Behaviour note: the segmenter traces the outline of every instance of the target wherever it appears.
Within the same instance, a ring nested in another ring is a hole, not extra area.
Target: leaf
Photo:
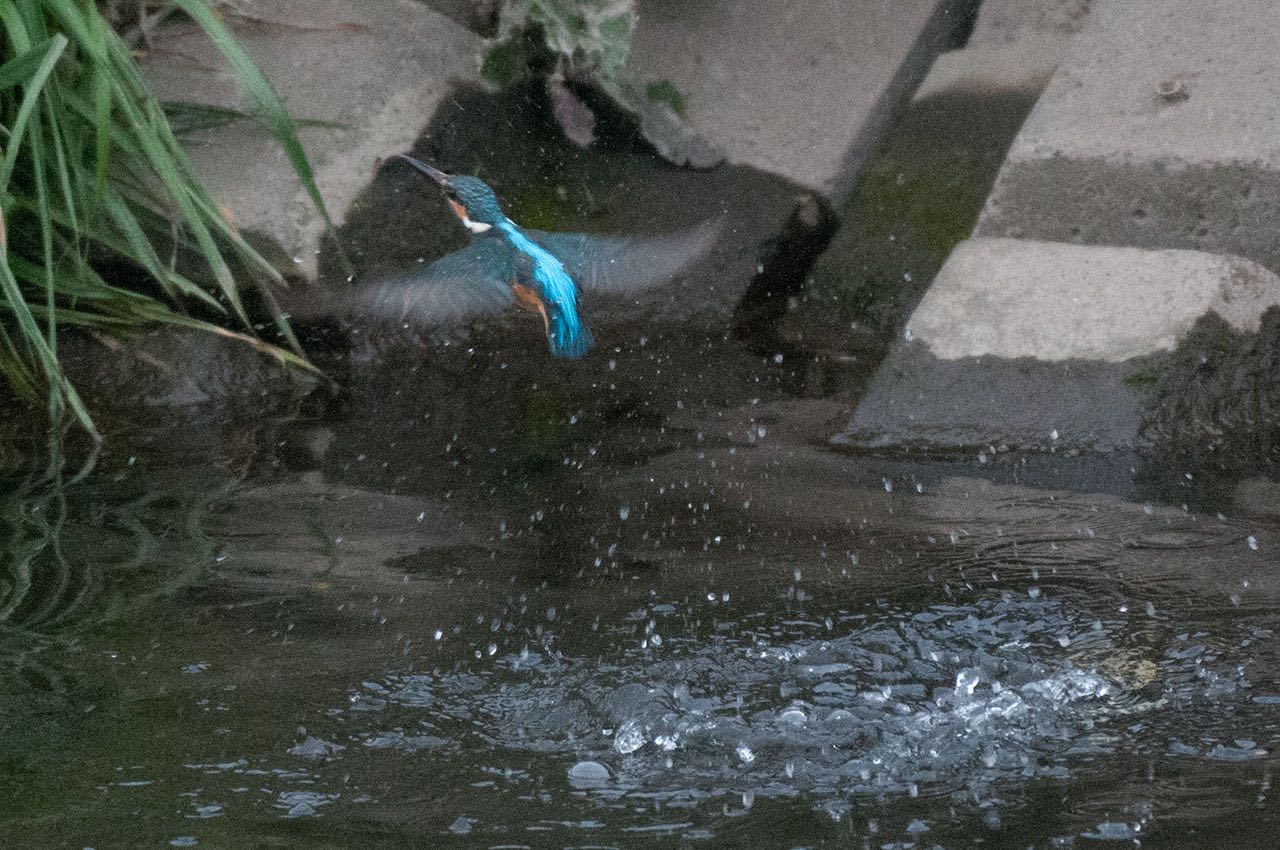
[[[547,83],[554,116],[568,139],[577,146],[585,148],[594,141],[596,118],[590,107],[567,88],[563,81],[554,78]]]

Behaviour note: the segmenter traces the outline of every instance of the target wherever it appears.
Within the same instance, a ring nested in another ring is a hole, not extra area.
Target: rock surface
[[[1135,3],[1099,2],[1015,142],[974,235],[1016,236],[1102,244],[1186,248],[1242,255],[1273,269],[1280,269],[1280,159],[1280,64],[1276,57],[1273,34],[1280,26],[1280,5],[1268,0],[1245,0],[1230,4],[1207,4],[1193,0]]]
[[[1141,387],[1156,358],[1173,350],[1203,315],[1213,312],[1240,331],[1256,331],[1265,309],[1280,302],[1280,278],[1248,260],[1187,251],[1092,247],[1029,240],[975,239],[958,246],[909,321],[903,339],[881,367],[846,430],[835,438],[835,444],[852,448],[921,447],[940,449],[1027,448],[1128,448],[1138,446],[1143,406]]]
[[[353,199],[368,183],[376,158],[410,147],[456,79],[477,79],[481,38],[450,19],[413,0],[385,0],[367,5],[338,0],[314,0],[301,4],[287,0],[241,0],[226,16],[227,23],[297,119],[340,123],[341,127],[310,127],[299,131],[334,222],[341,224]],[[297,274],[313,277],[324,225],[276,141],[254,122],[245,120],[193,133],[187,144],[197,168],[241,228],[269,236],[294,258]],[[142,67],[160,99],[196,102],[252,112],[252,102],[238,90],[222,56],[198,29],[184,24],[160,29]]]
[[[668,80],[684,95],[688,122],[732,161],[776,173],[800,185],[839,198],[851,188],[859,168],[896,105],[915,87],[963,12],[961,4],[931,0],[818,0],[808,3],[780,3],[773,0],[719,0],[691,3],[674,0],[642,0],[630,65],[644,84]]]

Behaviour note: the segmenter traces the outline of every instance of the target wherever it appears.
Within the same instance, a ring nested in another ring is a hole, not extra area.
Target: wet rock
[[[337,123],[333,126],[303,128],[299,131],[334,221],[340,224],[357,193],[367,184],[374,159],[408,147],[450,89],[450,80],[477,79],[480,37],[422,3],[400,0],[367,4],[322,0],[301,4],[280,0],[245,0],[228,13],[228,22],[245,49],[275,86],[295,118]],[[313,275],[324,225],[275,139],[249,119],[190,133],[188,148],[196,168],[241,227],[272,238],[297,263],[293,271]],[[144,70],[161,99],[189,101],[252,112],[252,102],[238,92],[220,54],[196,28],[184,24],[160,29],[154,36],[157,47],[145,57]]]
[[[1274,141],[1280,131],[1280,66],[1269,59],[1274,53],[1271,35],[1280,24],[1280,7],[1268,0],[1249,0],[1224,6],[1186,0],[1156,4],[1114,2],[1099,6],[1090,16],[1014,144],[974,234],[1159,248],[1185,248],[1242,255],[1274,270],[1280,269],[1280,249],[1274,235],[1280,225],[1280,159]]]
[[[1280,314],[1280,307],[1271,307],[1253,327],[1212,314],[1201,318],[1169,357],[1163,359],[1152,372],[1142,427],[1143,437],[1181,473],[1198,466],[1205,473],[1255,474],[1280,470]]]
[[[59,338],[59,353],[66,372],[93,412],[109,417],[117,414],[138,415],[149,408],[188,409],[213,407],[228,412],[256,410],[259,415],[286,404],[291,394],[307,392],[315,386],[316,378],[298,370],[290,371],[273,358],[243,341],[193,329],[162,328],[122,341],[107,336],[70,333]]]
[[[951,449],[1043,448],[1053,450],[1130,448],[1139,445],[1145,392],[1162,355],[1167,358],[1204,315],[1212,311],[1236,329],[1257,332],[1265,308],[1280,303],[1280,278],[1247,260],[1192,252],[1090,247],[1024,240],[976,239],[960,244],[907,324],[903,340],[884,363],[845,431],[835,438],[836,445],[865,448],[904,447]]]
[[[836,197],[845,194],[896,104],[910,92],[965,12],[965,3],[939,3],[934,0],[868,0],[852,8],[836,0],[791,5],[762,0],[683,3],[670,0],[644,0],[641,7],[630,64],[643,83],[671,82],[683,97],[691,126],[727,154],[730,162],[753,166]]]

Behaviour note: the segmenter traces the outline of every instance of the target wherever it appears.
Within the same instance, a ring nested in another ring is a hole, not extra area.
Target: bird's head
[[[450,175],[414,158],[401,154],[396,157],[402,159],[433,180],[444,192],[451,209],[463,225],[473,233],[481,233],[504,221],[505,217],[494,191],[479,178],[465,175]]]

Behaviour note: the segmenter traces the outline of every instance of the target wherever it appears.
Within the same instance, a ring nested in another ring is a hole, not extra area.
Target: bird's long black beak
[[[449,175],[417,159],[404,154],[398,154],[393,158],[398,158],[404,160],[415,168],[429,177],[442,187],[447,187],[450,179]]]

